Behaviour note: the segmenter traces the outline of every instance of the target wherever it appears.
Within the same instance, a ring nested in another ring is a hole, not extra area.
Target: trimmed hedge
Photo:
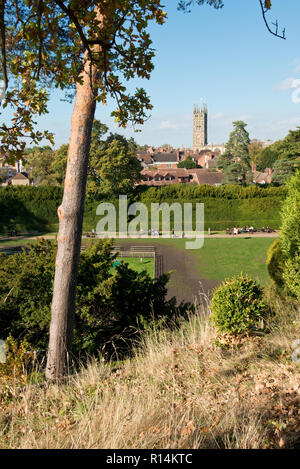
[[[170,204],[175,202],[184,203],[204,203],[205,209],[205,229],[210,228],[214,230],[225,230],[234,226],[248,226],[253,225],[256,229],[266,225],[277,230],[280,226],[280,207],[286,196],[286,189],[282,187],[275,187],[263,188],[255,186],[244,187],[234,186],[221,186],[217,187],[204,185],[203,186],[175,184],[171,186],[145,188],[144,186],[137,187],[131,200],[144,202],[147,206],[150,215],[151,202],[161,203],[166,202]],[[0,233],[5,233],[10,230],[15,230],[19,232],[44,231],[57,231],[58,223],[57,210],[62,198],[63,188],[55,186],[9,186],[0,188]],[[87,199],[86,204],[83,227],[85,231],[95,228],[100,217],[96,215],[96,207],[102,200],[91,200]],[[116,207],[118,216],[118,201],[112,201]]]
[[[62,198],[62,188],[54,186],[41,186],[37,187],[31,186],[10,186],[0,188],[0,232],[4,233],[9,230],[16,230],[17,232],[46,231],[51,230],[52,226],[56,227],[57,221],[57,210]]]
[[[253,185],[245,187],[236,185],[225,185],[219,186],[203,185],[199,186],[195,184],[186,185],[182,184],[173,184],[173,185],[157,187],[152,187],[144,189],[145,185],[138,188],[136,192],[140,194],[139,200],[142,202],[149,201],[161,202],[167,199],[184,201],[206,198],[229,199],[253,199],[271,197],[278,197],[282,199],[287,195],[287,189],[283,186],[279,187],[263,186],[259,186]]]

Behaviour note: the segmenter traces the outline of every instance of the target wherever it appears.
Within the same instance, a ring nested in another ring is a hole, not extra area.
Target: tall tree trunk
[[[50,334],[46,372],[46,378],[52,380],[63,376],[67,372],[69,354],[71,350],[73,331],[78,267],[80,254],[84,206],[91,134],[96,105],[95,101],[96,91],[93,87],[97,77],[95,67],[91,67],[86,53],[82,84],[77,83],[75,102],[71,120],[71,134],[68,152],[67,166],[62,204],[58,209],[59,224],[58,243],[51,314]]]

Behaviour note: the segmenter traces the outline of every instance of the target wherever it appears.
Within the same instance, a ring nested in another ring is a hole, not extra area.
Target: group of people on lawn
[[[254,227],[252,226],[248,227],[247,225],[245,228],[238,228],[234,227],[232,231],[233,235],[237,235],[241,233],[253,233],[254,231]]]
[[[237,228],[235,227],[231,230],[227,229],[227,233],[231,234],[236,235],[243,233],[253,233],[256,231],[261,231],[267,233],[271,233],[274,231],[269,227],[265,227],[267,228],[261,227],[263,228],[259,230],[255,230],[253,226],[248,227],[247,225],[245,228]]]

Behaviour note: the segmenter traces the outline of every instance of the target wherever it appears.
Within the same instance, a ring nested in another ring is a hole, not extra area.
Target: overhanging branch
[[[260,6],[261,6],[262,14],[265,24],[269,32],[273,35],[279,38],[286,40],[285,32],[285,28],[283,29],[282,34],[279,34],[278,31],[278,21],[275,22],[277,23],[272,23],[275,25],[276,29],[276,31],[272,31],[271,27],[270,26],[266,17],[266,15],[269,10],[269,8],[265,8],[263,1],[264,0],[259,0]]]

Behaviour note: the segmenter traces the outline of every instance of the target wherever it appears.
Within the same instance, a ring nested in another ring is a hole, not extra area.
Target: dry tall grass
[[[300,337],[300,321],[299,308],[276,299],[277,317],[271,321],[269,334],[236,340],[218,334],[209,321],[206,313],[202,310],[176,331],[152,331],[145,336],[133,359],[115,364],[107,364],[100,360],[93,360],[82,370],[62,384],[35,383],[31,382],[22,385],[17,380],[3,381],[0,386],[0,448],[178,448],[182,449],[205,448],[285,448],[297,446],[300,428],[300,365],[291,360],[292,342]]]

